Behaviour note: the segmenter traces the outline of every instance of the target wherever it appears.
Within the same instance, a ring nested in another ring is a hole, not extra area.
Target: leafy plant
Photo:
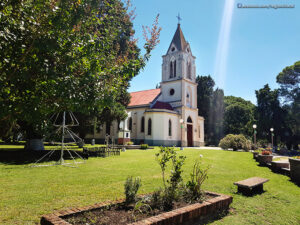
[[[134,179],[130,176],[129,178],[128,176],[124,185],[126,199],[125,200],[125,204],[130,205],[128,204],[134,203],[136,199],[136,195],[138,191],[138,190],[141,186],[141,179],[138,177],[137,177],[133,180]]]
[[[207,167],[204,169],[201,168],[201,162],[200,160],[196,160],[194,164],[192,173],[190,175],[190,180],[186,183],[184,196],[186,200],[191,202],[193,201],[200,200],[203,195],[202,186],[202,185],[207,178],[208,180],[208,173],[209,167]]]
[[[232,148],[234,151],[239,149],[250,150],[251,146],[251,142],[248,140],[247,140],[245,136],[240,134],[241,135],[228,134],[220,141],[219,146],[223,149],[227,149]]]
[[[149,145],[148,147],[148,144],[141,144],[140,147],[142,149],[148,149]]]
[[[184,163],[186,157],[185,156],[181,156],[177,157],[177,154],[173,147],[160,147],[160,151],[156,155],[156,159],[160,166],[161,167],[163,183],[164,185],[164,189],[158,193],[154,197],[161,202],[156,202],[153,198],[154,204],[159,206],[165,210],[167,210],[171,209],[173,205],[173,201],[177,199],[178,185],[179,187],[180,182],[182,182],[182,171],[183,173],[182,167]],[[171,172],[170,177],[167,181],[165,178],[165,171],[170,160],[171,160],[172,164],[172,168]]]
[[[128,142],[126,142],[125,145],[133,145],[134,143],[130,141]]]
[[[273,153],[271,151],[267,150],[263,150],[261,154],[264,155],[271,155]]]

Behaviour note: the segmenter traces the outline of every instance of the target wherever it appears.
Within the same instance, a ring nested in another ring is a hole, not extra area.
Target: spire
[[[180,26],[180,23],[178,23],[177,29],[174,35],[171,43],[169,47],[167,52],[169,52],[170,48],[171,48],[172,44],[174,44],[178,51],[182,51],[186,48],[187,44]]]

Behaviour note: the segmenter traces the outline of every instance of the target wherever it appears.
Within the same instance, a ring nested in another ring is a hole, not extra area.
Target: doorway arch
[[[187,120],[187,143],[188,147],[193,147],[193,125],[191,117],[189,116]]]

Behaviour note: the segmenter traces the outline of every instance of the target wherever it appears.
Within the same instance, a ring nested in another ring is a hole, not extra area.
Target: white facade
[[[162,65],[162,80],[160,84],[160,89],[149,90],[131,93],[131,102],[127,109],[128,117],[125,122],[126,126],[131,132],[131,140],[136,144],[146,143],[150,145],[177,146],[199,146],[204,145],[204,118],[198,116],[197,101],[197,91],[195,58],[192,54],[189,44],[185,40],[179,24],[166,55],[162,56],[163,60]],[[110,134],[112,136],[117,137],[118,129],[118,123],[113,123]],[[106,132],[104,128],[96,138],[103,137]],[[182,124],[179,122],[183,120]]]

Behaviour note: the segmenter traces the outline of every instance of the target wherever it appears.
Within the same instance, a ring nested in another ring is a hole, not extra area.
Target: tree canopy
[[[116,102],[121,89],[127,88],[129,80],[139,72],[145,65],[150,56],[151,51],[157,43],[160,30],[157,25],[157,17],[154,23],[152,29],[148,29],[149,33],[145,32],[146,41],[145,46],[145,54],[141,55],[140,50],[137,46],[132,27],[131,14],[126,6],[119,0],[90,0],[78,1],[64,0],[60,1],[46,0],[36,0],[15,1],[5,0],[1,3],[0,16],[0,86],[0,122],[7,121],[19,121],[26,130],[31,130],[33,134],[40,132],[47,126],[47,117],[53,113],[63,111],[72,111],[86,114],[101,112],[104,108],[109,107],[111,102]]]
[[[226,134],[243,134],[249,137],[252,133],[252,125],[254,121],[254,113],[255,105],[253,104],[249,101],[244,100],[243,98],[232,96],[225,96],[224,102],[225,102],[224,124],[224,130]]]

